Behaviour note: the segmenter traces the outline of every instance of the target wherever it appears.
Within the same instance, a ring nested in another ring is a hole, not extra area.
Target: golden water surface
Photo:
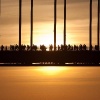
[[[98,67],[65,67],[61,66],[63,67],[0,67],[0,100],[100,100],[100,68]]]

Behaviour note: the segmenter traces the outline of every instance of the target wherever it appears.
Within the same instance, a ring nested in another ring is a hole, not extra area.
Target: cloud
[[[54,0],[33,0],[35,4],[40,5],[49,5],[53,4]],[[91,0],[66,0],[67,2],[67,4],[80,3],[85,2],[89,2]],[[18,3],[18,0],[2,0],[2,3],[7,4],[14,4]],[[57,0],[58,5],[59,4],[63,4],[64,0]],[[31,2],[28,0],[22,0],[22,2],[27,3]],[[93,2],[96,2],[98,0],[93,0]]]
[[[34,0],[34,2],[38,5],[52,5],[54,1],[55,0]],[[67,4],[79,3],[88,2],[90,1],[88,0],[66,0]],[[62,5],[64,2],[64,0],[57,0],[57,4],[60,5],[58,4]],[[93,0],[93,2],[96,2],[98,0]]]

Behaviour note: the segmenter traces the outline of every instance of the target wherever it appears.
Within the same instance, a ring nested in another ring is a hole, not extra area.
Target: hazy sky
[[[67,38],[67,43],[74,44],[80,44],[80,43],[84,44],[84,43],[88,45],[89,33],[89,0],[67,0],[67,35],[66,40]],[[53,35],[54,27],[53,23],[54,19],[54,11],[53,13],[54,8],[53,1],[55,0],[34,0],[34,21],[33,42],[38,45],[41,44],[49,44],[53,43]],[[2,3],[1,4],[2,12],[0,18],[0,44],[6,44],[4,45],[14,44],[18,43],[18,1],[20,0],[1,0]],[[22,29],[22,43],[25,44],[29,44],[30,42],[30,1],[32,0],[22,0],[23,2],[23,6],[22,10],[23,14],[22,16],[23,20]],[[57,0],[57,40],[57,44],[62,44],[63,42],[63,4],[63,0]],[[97,0],[93,0],[93,44],[96,44],[96,36],[97,30],[96,32],[97,26]]]

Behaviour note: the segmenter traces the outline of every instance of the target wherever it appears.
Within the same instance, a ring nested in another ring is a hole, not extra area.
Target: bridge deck
[[[10,64],[14,65],[12,64],[17,65],[52,65],[50,66],[55,65],[74,65],[72,66],[77,65],[99,65],[100,61],[100,51],[0,51],[0,65],[12,65]]]

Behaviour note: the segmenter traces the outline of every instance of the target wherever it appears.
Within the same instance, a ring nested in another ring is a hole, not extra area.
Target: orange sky
[[[67,44],[80,44],[80,43],[84,44],[84,43],[88,45],[89,34],[89,0],[76,0],[78,1],[72,0],[67,0],[67,39]],[[53,36],[54,32],[53,18],[54,14],[53,9],[53,0],[42,0],[42,3],[41,0],[34,0],[34,20],[33,43],[37,45],[44,44],[48,45],[52,43],[53,45]],[[12,1],[14,0],[2,0],[2,4],[1,5],[2,9],[2,13],[0,17],[0,44],[8,45],[11,44],[18,44],[18,0]],[[29,0],[23,0],[23,15],[22,34],[22,43],[25,44],[29,44],[30,42],[30,4]],[[57,44],[62,44],[63,42],[63,4],[62,0],[58,0],[57,11]],[[97,0],[93,0],[93,44],[96,44],[96,36],[97,30],[96,32],[97,26]]]

